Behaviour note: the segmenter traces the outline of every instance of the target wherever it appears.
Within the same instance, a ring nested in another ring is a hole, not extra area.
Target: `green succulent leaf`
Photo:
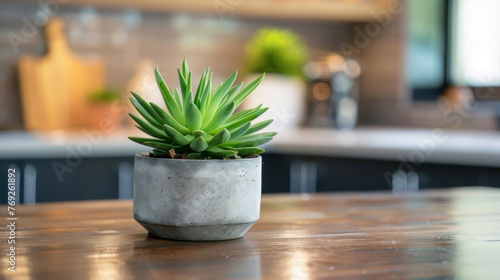
[[[160,107],[154,103],[150,103],[152,108],[162,117],[163,121],[161,124],[163,129],[163,125],[166,124],[172,127],[177,130],[183,134],[187,134],[191,131],[190,130],[184,126],[180,124],[171,116]]]
[[[196,152],[201,152],[205,151],[208,147],[208,143],[207,142],[204,138],[203,136],[199,136],[193,140],[190,144],[191,149]]]
[[[211,122],[206,125],[203,129],[209,133],[213,132],[215,130],[225,123],[230,117],[234,111],[235,109],[235,105],[234,101],[232,101],[228,104],[214,116]]]
[[[216,112],[217,109],[228,91],[232,86],[237,76],[237,71],[232,75],[219,87],[215,91],[213,96],[210,100],[210,104],[209,104],[204,116],[203,125],[205,125],[209,123]]]
[[[219,109],[223,108],[225,106],[234,99],[234,96],[236,96],[243,86],[244,83],[242,82],[232,87],[228,92],[219,106]]]
[[[200,80],[196,93],[194,100],[194,103],[198,106],[196,107],[201,108],[201,102],[202,98],[206,91],[205,90],[205,89],[207,85],[207,80],[209,73],[209,68],[203,72],[203,73],[200,79]]]
[[[274,119],[270,119],[258,123],[251,126],[244,134],[250,134],[254,133],[263,129],[269,125],[274,121]]]
[[[143,118],[147,120],[150,124],[157,128],[161,128],[161,124],[156,121],[142,106],[138,101],[131,97],[130,98],[131,102],[136,109]]]
[[[241,111],[236,114],[232,115],[228,120],[227,122],[231,122],[237,119],[240,119],[251,114],[256,111],[262,107],[262,104],[258,106],[257,107],[248,109]]]
[[[257,109],[247,115],[244,116],[240,118],[234,119],[233,121],[229,120],[228,121],[224,126],[229,130],[230,130],[241,127],[242,126],[248,122],[249,122],[255,119],[267,111],[268,108],[260,108],[262,109]]]
[[[170,144],[170,141],[166,140],[156,139],[151,138],[137,137],[128,137],[130,140],[139,144],[144,144],[146,142],[154,142],[161,143]]]
[[[167,151],[167,152],[171,149],[175,149],[180,148],[180,146],[163,143],[155,142],[144,142],[143,145],[152,147],[160,150]]]
[[[184,107],[183,103],[181,99],[181,95],[176,87],[175,89],[174,87],[174,91],[173,95],[176,102],[177,105],[178,103],[178,107],[181,112],[184,112]]]
[[[247,140],[235,141],[231,140],[226,142],[220,147],[224,148],[231,148],[250,147],[255,147],[266,143],[273,139],[271,138],[273,137],[264,137],[266,138],[261,138],[253,140]]]
[[[247,130],[251,127],[251,123],[249,122],[239,128],[234,130],[230,132],[231,138],[236,138],[240,136],[245,134]]]
[[[203,136],[204,137],[206,136],[206,132],[205,132],[202,130],[196,130],[192,132],[192,135],[195,137]]]
[[[207,153],[215,157],[220,158],[225,158],[231,156],[236,156],[237,154],[237,152],[233,150],[229,149],[225,149],[218,147],[210,147],[206,149]]]
[[[187,62],[187,58],[185,57],[183,60],[182,66],[183,76],[186,77],[188,76],[189,70]]]
[[[163,127],[165,134],[176,143],[180,145],[188,145],[192,140],[189,139],[188,135],[184,136],[184,135],[172,127],[166,124]],[[190,136],[192,137],[192,135],[189,135]]]
[[[216,134],[214,136],[210,142],[210,146],[217,146],[222,144],[229,140],[229,139],[231,136],[231,135],[227,129],[223,129]]]
[[[247,98],[249,94],[255,90],[262,81],[265,76],[265,73],[263,73],[263,74],[253,81],[251,82],[233,98],[236,104],[236,106],[238,106]]]
[[[186,89],[187,87],[187,82],[186,78],[181,71],[182,70],[178,68],[177,70],[178,72],[178,76],[180,84],[180,89],[182,94],[183,100],[185,100],[187,95]]]
[[[186,90],[184,102],[184,108],[186,108],[187,107],[189,103],[193,102],[192,91],[192,74],[190,70],[187,76],[186,87],[185,91]]]
[[[253,147],[249,148],[234,148],[238,153],[240,156],[244,157],[252,155],[256,155],[264,153],[265,151],[264,149]]]
[[[264,132],[266,133],[253,134],[242,136],[234,139],[232,140],[239,141],[248,141],[257,140],[263,138],[273,137],[278,133],[274,132]]]
[[[150,105],[149,103],[145,101],[142,97],[135,93],[131,91],[132,95],[134,96],[136,100],[140,105],[141,106],[143,111],[147,112],[148,115],[152,118],[159,124],[163,123],[162,122],[162,119]],[[134,107],[135,106],[137,110],[137,108],[134,103]],[[140,111],[141,115],[145,116],[141,113]]]
[[[193,159],[200,159],[202,157],[202,153],[190,153],[189,155],[188,153],[188,158]]]
[[[163,78],[159,72],[158,67],[156,67],[155,70],[155,75],[156,81],[161,92],[163,98],[168,110],[177,121],[182,124],[185,124],[185,120],[181,110],[179,107],[182,103],[178,104],[172,95],[171,91],[170,90],[166,84]]]
[[[201,128],[202,121],[202,117],[201,113],[194,103],[190,102],[187,106],[186,110],[185,117],[187,124],[188,127],[191,131],[198,130]]]
[[[152,152],[154,156],[161,157],[167,157],[171,155],[168,152],[168,151],[161,150],[157,149],[153,149]]]
[[[149,132],[145,130],[141,127],[139,125],[135,125],[135,127],[146,134],[151,135],[149,136],[155,137],[153,134],[152,136],[150,132],[149,134]]]
[[[143,131],[152,136],[157,138],[164,139],[170,139],[167,135],[147,122],[143,120],[137,116],[131,113],[128,114],[134,119],[134,120],[143,130]]]
[[[212,135],[206,134],[204,137],[207,141],[208,142],[212,141],[213,137]]]
[[[205,115],[205,112],[208,106],[208,103],[211,97],[212,85],[212,77],[213,73],[210,73],[207,79],[207,82],[205,87],[203,91],[203,94],[200,99],[200,104],[199,109],[203,116]]]

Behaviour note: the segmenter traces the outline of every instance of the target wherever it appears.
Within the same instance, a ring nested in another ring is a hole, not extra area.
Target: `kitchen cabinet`
[[[445,188],[460,186],[469,186],[482,185],[500,188],[500,168],[473,166],[467,166],[447,164],[434,164],[428,163],[412,167],[415,169],[402,168],[405,172],[403,180],[398,180],[401,175],[397,172],[401,162],[383,160],[359,159],[324,156],[288,155],[272,153],[266,153],[263,158],[263,192],[296,192],[369,191],[392,190],[394,183],[398,188],[398,184],[414,184],[414,188],[422,189]]]
[[[471,186],[480,185],[500,188],[500,168],[443,164],[423,164],[415,167],[405,180],[392,180],[401,163],[394,161],[346,158],[327,156],[313,156],[268,152],[263,155],[262,188],[263,193],[297,193],[371,191],[392,190],[394,184],[417,184],[413,187],[421,189],[446,188],[460,186]],[[103,157],[101,158],[84,158],[79,165],[64,173],[59,178],[54,168],[54,162],[65,164],[65,159],[25,159],[12,161],[0,160],[1,173],[0,179],[3,183],[3,193],[7,193],[7,169],[11,166],[15,166],[18,186],[17,198],[19,203],[106,199],[132,199],[133,169],[133,157]],[[1,205],[7,203],[7,196],[3,194],[0,198]]]
[[[17,180],[18,183],[16,195],[19,203],[25,203],[43,202],[54,201],[63,201],[132,198],[133,162],[133,157],[128,157],[120,158],[83,158],[78,166],[72,167],[65,165],[65,159],[26,159],[7,162],[8,161],[1,161],[0,165],[3,171],[0,177],[3,183],[7,181],[7,169],[12,166],[16,168]],[[0,198],[0,204],[5,204],[7,201],[7,196],[3,194]],[[6,195],[7,183],[4,186]],[[60,164],[56,169],[54,167],[56,164]]]
[[[414,168],[413,172],[406,172],[407,178],[392,180],[401,163],[395,161],[347,158],[327,156],[315,156],[268,152],[263,155],[262,188],[263,193],[296,193],[370,191],[392,190],[394,184],[414,184],[414,188],[423,189],[443,188],[480,185],[500,188],[500,168],[490,167],[451,165],[453,164],[423,164]],[[132,199],[133,157],[103,157],[101,158],[84,158],[79,165],[64,173],[59,178],[54,168],[54,162],[65,164],[65,159],[25,159],[12,161],[0,160],[1,171],[0,177],[5,195],[7,191],[7,170],[11,165],[16,167],[18,190],[17,194],[19,203],[83,200],[108,199]],[[7,203],[7,196],[0,196],[1,204]]]

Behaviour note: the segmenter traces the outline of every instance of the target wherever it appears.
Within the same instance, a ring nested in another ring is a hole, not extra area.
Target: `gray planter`
[[[258,219],[260,214],[261,186],[261,157],[237,160],[193,160],[154,158],[143,153],[135,155],[134,168],[134,218],[154,236],[169,239],[199,241],[224,240],[241,238]]]

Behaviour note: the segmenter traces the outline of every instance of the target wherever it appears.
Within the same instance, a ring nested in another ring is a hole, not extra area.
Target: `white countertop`
[[[412,129],[359,129],[351,131],[305,129],[294,132],[278,134],[269,147],[269,151],[286,153],[366,159],[387,160],[402,162],[419,163],[421,162],[500,167],[500,133],[492,131],[459,131]]]
[[[269,152],[367,159],[386,160],[417,163],[421,162],[500,167],[500,133],[483,131],[457,131],[401,129],[362,128],[351,131],[344,131],[321,129],[305,129],[279,133],[272,142],[263,147]],[[126,138],[131,135],[140,136],[140,132],[134,131],[122,131],[108,135],[97,133],[39,132],[35,133],[21,132],[0,132],[0,159],[61,158],[78,156],[83,157],[98,157],[131,156],[137,152],[148,151],[148,148],[135,143]]]

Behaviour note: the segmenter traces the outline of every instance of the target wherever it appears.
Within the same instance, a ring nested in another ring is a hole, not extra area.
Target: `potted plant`
[[[120,91],[110,88],[103,88],[93,92],[89,95],[90,111],[90,119],[89,117],[90,126],[95,129],[104,129],[107,133],[112,132],[119,128],[122,118],[123,118],[122,111],[117,109],[113,106],[114,102],[120,102],[122,97]]]
[[[246,60],[245,72],[252,73],[266,72],[267,76],[265,81],[261,85],[245,102],[243,108],[250,108],[260,104],[272,108],[264,117],[269,116],[274,118],[273,128],[279,130],[293,129],[298,127],[302,122],[305,116],[306,110],[306,87],[304,81],[303,68],[308,58],[308,54],[306,46],[304,42],[298,35],[287,29],[283,29],[270,27],[266,27],[258,31],[246,47]],[[256,74],[251,74],[248,79],[253,79]]]
[[[140,129],[152,138],[128,137],[133,141],[153,148],[152,153],[140,153],[135,155],[134,166],[134,218],[154,236],[178,240],[228,240],[242,237],[259,218],[261,190],[261,154],[265,150],[256,147],[271,140],[277,134],[273,132],[256,133],[270,124],[274,120],[268,120],[253,124],[251,122],[268,110],[259,106],[233,114],[235,110],[245,99],[263,80],[263,74],[243,88],[243,83],[233,85],[237,76],[236,72],[213,90],[209,67],[204,71],[196,90],[192,87],[192,74],[185,59],[182,66],[178,71],[180,90],[175,89],[171,92],[156,67],[155,76],[167,109],[163,110],[160,106],[146,101],[133,91],[131,101],[142,117],[130,114]]]

